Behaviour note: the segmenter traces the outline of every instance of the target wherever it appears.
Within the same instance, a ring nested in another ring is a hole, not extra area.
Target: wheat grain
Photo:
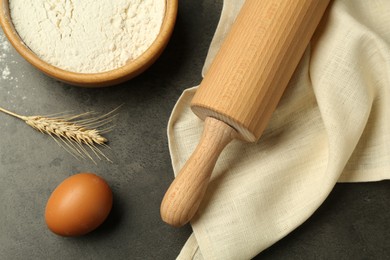
[[[102,134],[111,130],[112,126],[104,129],[102,128],[113,122],[113,121],[116,116],[114,113],[119,107],[108,113],[97,117],[91,116],[95,113],[89,112],[76,115],[66,115],[53,117],[45,116],[23,116],[0,107],[0,111],[25,121],[28,125],[40,132],[50,136],[62,147],[76,158],[84,158],[89,157],[95,164],[96,162],[90,152],[91,150],[99,161],[102,157],[111,162],[111,161],[98,147],[108,147],[107,143],[108,141]]]

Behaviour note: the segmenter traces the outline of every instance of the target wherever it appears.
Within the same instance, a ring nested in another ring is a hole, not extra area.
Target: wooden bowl
[[[163,51],[168,42],[173,30],[177,14],[178,0],[166,0],[166,7],[165,14],[160,32],[153,43],[141,56],[134,60],[130,61],[122,67],[102,73],[77,73],[64,70],[49,64],[41,59],[33,52],[29,48],[20,38],[14,27],[10,16],[8,0],[0,0],[0,23],[6,36],[10,42],[19,53],[25,59],[34,66],[49,76],[72,85],[87,87],[102,87],[115,85],[128,80],[140,74],[153,64]]]

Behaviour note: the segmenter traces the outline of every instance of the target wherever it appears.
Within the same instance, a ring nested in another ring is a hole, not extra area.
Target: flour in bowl
[[[135,59],[147,50],[156,38],[160,30],[165,12],[165,0],[61,0],[9,0],[11,18],[17,32],[26,45],[43,60],[59,68],[75,72],[86,73],[95,73],[107,71],[123,66],[127,62]]]

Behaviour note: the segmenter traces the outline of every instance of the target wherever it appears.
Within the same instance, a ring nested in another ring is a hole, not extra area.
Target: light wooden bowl
[[[0,23],[6,36],[10,42],[19,53],[25,59],[34,66],[49,76],[72,85],[87,87],[102,87],[115,85],[128,80],[140,74],[153,64],[163,51],[169,40],[173,30],[177,14],[178,0],[166,0],[166,10],[161,29],[159,34],[153,43],[141,56],[121,67],[110,71],[99,73],[77,73],[64,70],[49,64],[41,59],[25,45],[14,28],[10,15],[9,9],[8,0],[0,0]]]

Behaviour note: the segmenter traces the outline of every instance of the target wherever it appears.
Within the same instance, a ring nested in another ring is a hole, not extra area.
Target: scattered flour
[[[8,53],[10,49],[10,45],[6,38],[3,34],[0,34],[0,62],[4,62],[7,57],[7,53]]]
[[[0,34],[0,79],[6,80],[10,79],[10,75],[11,73],[6,61],[7,58],[10,50],[10,45],[6,38],[3,34]]]
[[[60,68],[76,72],[89,73],[103,72],[117,68],[138,57],[152,44],[160,30],[165,12],[165,0],[61,0],[9,0],[10,11],[13,23],[18,33],[26,45],[41,58],[47,62]]]
[[[4,79],[8,79],[9,75],[10,75],[10,71],[8,66],[6,65],[2,72],[2,78]]]

